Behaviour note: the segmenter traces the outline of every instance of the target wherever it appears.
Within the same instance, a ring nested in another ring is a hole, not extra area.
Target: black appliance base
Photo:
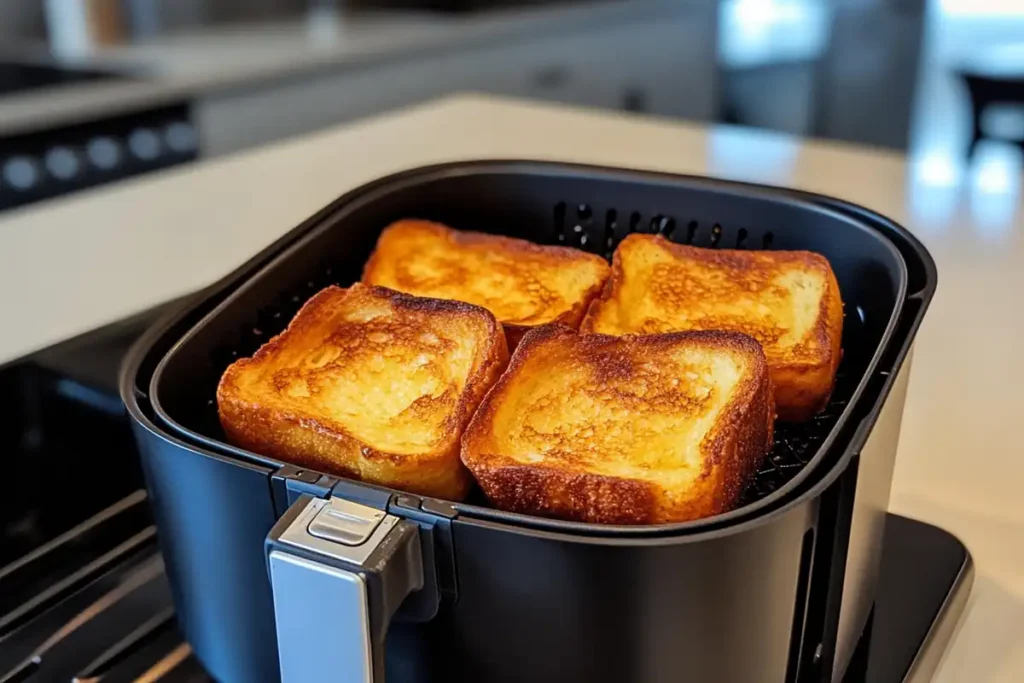
[[[969,596],[974,577],[973,563],[969,552],[959,540],[943,529],[889,513],[882,559],[879,591],[871,623],[852,660],[843,683],[923,683],[931,679],[954,633]]]

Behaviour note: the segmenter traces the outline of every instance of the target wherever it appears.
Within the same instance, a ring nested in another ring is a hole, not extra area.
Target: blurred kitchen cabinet
[[[376,64],[345,64],[295,78],[266,83],[251,89],[212,94],[196,103],[195,115],[202,139],[204,156],[215,156],[451,93],[472,91],[701,120],[712,120],[717,106],[716,47],[716,14],[712,4],[695,3],[695,7],[666,16],[610,27],[581,26],[579,30],[494,45],[475,45],[416,55]]]
[[[654,21],[554,38],[549,40],[493,50],[493,55],[503,67],[499,79],[481,85],[488,92],[588,106],[630,110],[691,119],[710,120],[715,114],[717,102],[715,11],[695,7],[690,11]]]
[[[721,117],[724,122],[773,130],[806,137],[812,133],[816,67],[812,60],[762,64],[746,67],[726,69],[721,72]]]
[[[890,0],[886,2],[839,5],[833,15],[830,45],[818,68],[816,91],[813,135],[826,138],[903,150],[908,147],[911,114],[916,90],[924,30],[926,0]]]

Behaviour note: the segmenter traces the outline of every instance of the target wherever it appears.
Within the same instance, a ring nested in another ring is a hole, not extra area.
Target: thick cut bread
[[[386,287],[416,295],[463,301],[485,307],[503,324],[509,348],[514,349],[525,332],[538,325],[557,321],[577,329],[593,298],[599,293],[609,273],[609,266],[602,257],[566,247],[542,246],[527,241],[480,233],[454,230],[439,224],[416,220],[402,220],[383,230],[373,254],[364,269],[363,282]]]
[[[801,251],[762,251],[705,249],[676,244],[660,236],[632,234],[624,239],[613,256],[612,274],[601,296],[593,303],[580,331],[610,334],[645,333],[714,329],[741,332],[752,336],[763,346],[771,372],[779,418],[789,420],[806,420],[825,407],[831,393],[841,355],[843,312],[838,284],[829,263],[822,255]]]
[[[549,325],[526,334],[505,373],[484,400],[463,436],[462,458],[490,500],[503,510],[597,523],[647,524],[685,521],[721,513],[734,508],[749,478],[755,473],[772,441],[774,414],[771,384],[764,354],[752,337],[730,332],[693,332],[638,336],[580,335],[564,326]]]
[[[306,302],[285,331],[261,347],[251,359],[238,360],[225,371],[217,391],[220,418],[229,440],[245,448],[298,465],[424,495],[457,500],[467,493],[471,480],[459,459],[460,436],[476,407],[508,363],[508,354],[501,327],[487,310],[465,303],[413,297],[386,289],[357,284],[348,289],[328,287]]]

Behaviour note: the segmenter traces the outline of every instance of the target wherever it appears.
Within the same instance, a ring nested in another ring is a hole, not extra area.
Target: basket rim
[[[766,521],[819,494],[840,473],[863,444],[888,394],[895,372],[871,395],[865,394],[883,359],[895,346],[897,368],[903,361],[934,291],[936,278],[934,263],[924,246],[902,226],[871,210],[838,199],[797,190],[698,176],[545,161],[513,160],[455,161],[415,168],[381,178],[350,191],[206,292],[203,301],[221,299],[162,354],[148,384],[154,420],[145,419],[150,429],[164,438],[173,438],[188,449],[245,464],[277,469],[286,463],[242,449],[200,433],[177,422],[160,403],[160,388],[168,364],[196,333],[215,318],[267,272],[352,211],[391,192],[413,185],[456,176],[492,173],[524,173],[578,178],[582,173],[595,179],[680,185],[771,199],[836,214],[875,234],[884,243],[900,273],[893,310],[877,345],[839,418],[814,455],[794,478],[762,498],[720,515],[679,523],[654,525],[603,525],[523,515],[467,503],[451,503],[461,521],[496,525],[526,533],[544,532],[573,537],[646,538],[736,531]],[[884,230],[899,237],[922,264],[926,279],[922,289],[908,293],[909,274],[904,256]],[[909,298],[923,301],[903,336],[896,338]],[[351,484],[397,494],[402,491],[352,480]],[[834,462],[825,472],[821,468],[826,459]],[[138,398],[130,391],[125,403]]]

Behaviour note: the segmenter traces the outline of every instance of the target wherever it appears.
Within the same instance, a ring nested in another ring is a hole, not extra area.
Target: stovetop
[[[178,630],[129,426],[117,393],[117,368],[129,345],[160,311],[155,311],[58,346],[0,370],[0,446],[5,470],[0,478],[0,679],[3,683],[161,681],[178,682],[209,681]]]
[[[0,477],[0,683],[118,683],[131,681],[180,683],[210,681],[179,631],[127,420],[118,397],[116,381],[117,364],[132,341],[161,311],[156,311],[87,335],[0,369],[0,451],[3,455],[3,473]],[[955,538],[934,527],[890,514],[882,563],[882,581],[872,623],[849,668],[845,683],[919,683],[929,678],[970,590],[970,556]]]

